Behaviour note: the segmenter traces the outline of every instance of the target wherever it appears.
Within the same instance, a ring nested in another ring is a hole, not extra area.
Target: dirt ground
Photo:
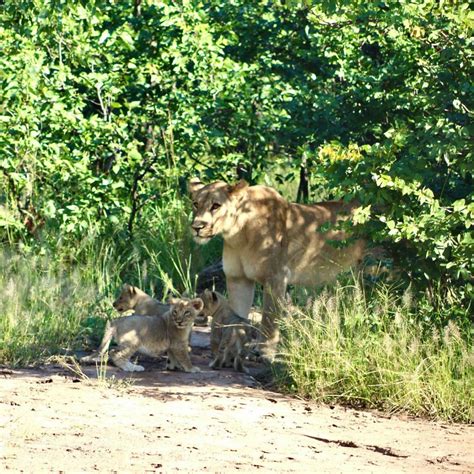
[[[98,381],[96,367],[82,367],[89,379],[75,375],[59,366],[49,366],[42,369],[22,370],[0,369],[0,472],[213,472],[384,472],[474,472],[474,427],[447,424],[314,404],[262,389],[251,375],[238,374],[230,370],[214,371],[207,368],[209,357],[207,329],[198,328],[193,337],[193,362],[203,370],[198,375],[164,371],[164,360],[145,360],[146,372],[129,375],[109,366],[106,377],[115,376],[118,381],[107,387]]]

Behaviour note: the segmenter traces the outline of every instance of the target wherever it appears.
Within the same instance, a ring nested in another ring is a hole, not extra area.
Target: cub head
[[[122,288],[121,292],[117,299],[113,303],[113,307],[121,313],[129,310],[133,310],[137,305],[142,297],[143,293],[140,289],[129,284],[125,283]]]
[[[203,302],[203,312],[208,316],[213,316],[217,310],[221,305],[224,299],[223,295],[217,292],[206,289],[204,292],[199,295]]]
[[[171,312],[171,320],[176,327],[180,329],[188,327],[192,325],[195,319],[201,312],[203,308],[203,301],[199,298],[191,299],[183,298],[178,299],[173,299],[169,301],[172,305]]]
[[[234,185],[229,185],[221,181],[205,185],[195,178],[189,182],[189,190],[193,205],[193,221],[191,225],[194,239],[197,243],[204,244],[217,234],[228,234],[235,231],[237,208],[238,203],[243,191],[248,185],[244,180]]]

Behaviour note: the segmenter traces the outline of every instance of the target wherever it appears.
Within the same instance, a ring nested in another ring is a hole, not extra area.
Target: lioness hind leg
[[[121,348],[120,346],[108,352],[112,361],[116,366],[125,371],[131,372],[135,371],[140,372],[145,370],[143,366],[137,364],[133,364],[129,359],[136,351],[136,347],[125,347]]]
[[[264,286],[262,324],[262,330],[259,339],[259,346],[260,358],[265,362],[272,362],[276,355],[280,335],[279,331],[278,318],[283,315],[284,311],[282,303],[284,299],[287,283],[287,278],[278,278]]]

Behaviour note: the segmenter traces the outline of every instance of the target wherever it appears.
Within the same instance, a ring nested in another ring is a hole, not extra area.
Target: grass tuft
[[[372,298],[367,298],[362,289],[356,285],[324,292],[303,310],[293,306],[288,317],[282,321],[282,368],[276,374],[284,387],[294,393],[323,402],[347,404],[351,406],[377,408],[390,412],[406,412],[431,418],[465,422],[472,422],[474,418],[474,401],[473,397],[474,377],[474,356],[472,345],[462,336],[456,324],[451,321],[441,333],[427,329],[415,321],[409,307],[403,299],[399,301],[392,297],[388,288],[382,286]]]

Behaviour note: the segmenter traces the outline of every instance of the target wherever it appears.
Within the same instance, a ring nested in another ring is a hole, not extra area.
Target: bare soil
[[[50,366],[40,369],[0,370],[0,472],[229,472],[411,472],[474,472],[474,427],[448,424],[315,404],[262,389],[253,377],[228,370],[214,371],[207,368],[209,360],[207,329],[198,328],[193,337],[193,362],[202,369],[202,373],[192,374],[164,371],[164,360],[145,360],[146,371],[129,375],[109,366],[106,377],[114,375],[118,381],[107,387],[97,379],[97,368],[83,367],[88,379],[79,377],[58,366]]]

